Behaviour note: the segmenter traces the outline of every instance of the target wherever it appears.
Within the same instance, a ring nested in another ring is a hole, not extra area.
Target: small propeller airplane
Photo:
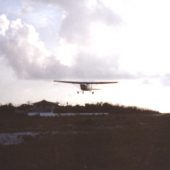
[[[79,84],[80,86],[80,88],[83,94],[84,94],[84,91],[92,91],[92,94],[94,94],[94,90],[99,90],[101,89],[93,88],[92,84],[93,85],[96,84],[94,85],[105,84],[110,84],[119,83],[115,81],[68,81],[54,80],[54,82],[61,83],[66,83],[75,84]],[[79,91],[77,91],[77,94],[79,94]]]

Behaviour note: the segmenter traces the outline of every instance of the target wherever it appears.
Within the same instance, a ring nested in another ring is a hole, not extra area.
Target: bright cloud
[[[38,33],[35,30],[33,26],[25,24],[19,19],[11,21],[6,18],[9,24],[8,28],[5,33],[4,36],[2,36],[0,40],[1,48],[0,46],[0,51],[2,55],[9,63],[14,69],[21,77],[26,78],[28,73],[27,72],[32,70],[35,66],[43,65],[44,60],[48,53],[48,51],[44,48],[44,44],[39,39]]]
[[[1,41],[2,45],[1,50],[3,54],[19,76],[25,78],[43,78],[58,77],[83,78],[87,77],[91,78],[96,76],[101,78],[106,75],[105,71],[108,66],[108,61],[114,64],[109,64],[109,68],[110,72],[107,71],[108,77],[111,77],[115,75],[122,74],[117,65],[117,56],[116,52],[112,52],[111,44],[114,45],[116,41],[116,33],[114,28],[120,21],[118,16],[101,3],[95,1],[91,4],[87,3],[88,1],[82,1],[81,3],[74,0],[68,2],[59,0],[57,1],[50,1],[49,4],[53,3],[58,6],[59,12],[65,14],[64,19],[61,14],[61,20],[62,22],[60,28],[58,41],[56,41],[56,47],[51,51],[47,44],[52,40],[50,39],[44,42],[41,38],[35,26],[25,22],[21,19],[10,20],[6,18],[10,24],[10,26],[6,35]],[[28,16],[29,11],[34,11],[38,4],[42,6],[43,1],[37,1],[37,4],[31,0],[29,4],[28,0],[24,5],[22,11],[26,12]],[[93,63],[98,60],[98,63],[103,63],[103,65]],[[109,36],[112,32],[115,36]],[[47,30],[52,28],[46,27]],[[91,74],[90,70],[94,70]],[[87,67],[88,63],[89,66],[87,71]],[[96,21],[95,25],[92,23]],[[42,20],[41,16],[39,20]],[[84,61],[81,64],[80,61]],[[57,68],[55,72],[54,68]]]
[[[9,23],[10,23],[6,16],[7,15],[1,15],[0,18],[0,35],[3,35],[4,36],[9,27]]]

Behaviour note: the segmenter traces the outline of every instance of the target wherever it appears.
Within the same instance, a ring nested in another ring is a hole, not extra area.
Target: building
[[[41,101],[33,103],[32,111],[37,112],[53,112],[56,106],[58,106],[58,103],[55,103],[44,100]]]
[[[26,113],[30,116],[37,116],[46,117],[50,117],[55,116],[54,111],[54,110],[58,105],[60,103],[55,103],[44,100],[41,101],[37,102],[36,102],[32,104],[32,108],[30,112]]]

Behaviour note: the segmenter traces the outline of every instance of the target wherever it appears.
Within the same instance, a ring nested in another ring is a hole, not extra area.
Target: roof
[[[45,100],[44,100],[41,101],[33,103],[33,105],[55,105],[59,103],[50,102]]]

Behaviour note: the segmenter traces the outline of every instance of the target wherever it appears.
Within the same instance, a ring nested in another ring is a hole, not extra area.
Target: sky
[[[170,56],[170,19],[169,21],[170,12],[169,8],[170,4],[168,0],[68,0],[5,0],[7,1],[0,0],[0,71],[0,104],[12,103],[18,105],[23,103],[34,102],[44,99],[55,102],[74,104],[78,104],[102,102],[108,102],[114,104],[133,106],[156,110],[163,112],[170,112],[170,70],[169,66]],[[77,94],[78,86],[74,85],[53,83],[53,79],[62,80],[72,80],[85,81],[108,80],[119,81],[118,84],[101,86],[102,90],[96,91],[94,95],[88,92],[84,94]]]

